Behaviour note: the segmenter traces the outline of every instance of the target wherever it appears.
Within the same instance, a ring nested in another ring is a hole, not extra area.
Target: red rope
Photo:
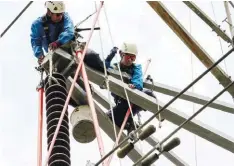
[[[128,119],[131,112],[129,107],[128,109],[123,122],[122,124],[119,132],[115,143],[113,147],[114,149],[117,144],[118,146],[118,143],[120,139],[122,133]],[[114,154],[113,152],[112,154],[109,158],[107,163],[108,165],[109,166],[111,162],[112,158]],[[132,109],[132,105],[131,103],[131,107]]]
[[[43,120],[43,99],[44,89],[43,87],[39,89],[38,88],[39,96],[39,104],[38,119],[38,135],[37,150],[38,150],[37,153],[37,166],[41,166],[42,164],[42,136]]]
[[[67,107],[75,85],[76,81],[78,77],[79,72],[83,63],[84,57],[86,53],[88,46],[89,43],[91,39],[94,29],[95,25],[97,21],[102,7],[104,2],[102,0],[101,3],[99,7],[93,24],[91,30],[88,40],[86,44],[81,58],[80,57],[80,62],[77,68],[73,81],[71,86],[66,100],[60,118],[56,129],[51,143],[49,148],[47,158],[46,156],[45,166],[47,166],[48,161],[57,136],[58,134],[59,129],[61,125],[63,117],[64,117],[65,113]]]
[[[87,74],[85,68],[85,67],[83,64],[81,67],[82,76],[84,81],[85,89],[87,94],[88,102],[90,107],[93,120],[94,124],[95,131],[97,138],[99,149],[100,154],[101,158],[104,157],[105,153],[104,155],[104,147],[100,131],[99,123],[98,121],[96,112],[92,96],[88,80]],[[82,54],[82,51],[77,51],[76,54],[78,58],[79,58],[78,54]],[[106,160],[102,163],[105,165],[106,165]]]

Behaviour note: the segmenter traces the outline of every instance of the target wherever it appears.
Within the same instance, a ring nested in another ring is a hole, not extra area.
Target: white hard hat
[[[130,43],[128,43],[124,42],[121,47],[120,50],[124,53],[132,54],[137,56],[138,52],[136,44]]]
[[[53,13],[61,13],[65,12],[65,5],[63,1],[47,1],[45,4],[46,7]]]

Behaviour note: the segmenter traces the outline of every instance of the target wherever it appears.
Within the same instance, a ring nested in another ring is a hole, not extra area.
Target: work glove
[[[42,55],[38,57],[38,64],[41,65],[42,61],[43,61],[45,56],[43,55]]]
[[[116,54],[118,50],[118,48],[117,47],[113,47],[111,51],[111,54]]]
[[[59,43],[55,41],[56,42],[53,42],[49,44],[49,48],[53,51],[59,47],[61,45]]]
[[[111,61],[115,55],[117,53],[118,49],[117,47],[113,47],[110,52],[111,53],[107,56],[106,60],[107,62],[111,62]]]
[[[131,84],[128,84],[129,88],[134,89],[135,89],[135,85]]]

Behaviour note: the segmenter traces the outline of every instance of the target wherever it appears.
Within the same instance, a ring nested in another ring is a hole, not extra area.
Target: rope
[[[103,43],[101,36],[102,36],[101,33],[101,29],[99,32],[100,44],[102,53],[103,65],[104,67],[105,81],[108,93],[108,99],[109,105],[111,109],[111,114],[113,123],[112,123],[113,125],[115,137],[115,142],[117,142],[118,141],[116,128],[114,115],[113,110],[113,109],[111,101],[111,95],[110,91],[109,82],[107,74],[107,70],[105,62],[104,54]],[[98,19],[97,24],[100,28],[101,27],[100,24],[100,23]],[[122,164],[120,158],[119,159],[120,166],[122,166]],[[109,166],[110,164],[110,160],[108,160],[107,165]],[[97,11],[97,5],[95,1],[95,8]]]
[[[149,59],[148,58],[147,63],[144,73],[144,78],[145,76],[147,71],[150,63],[151,63],[151,59]],[[162,126],[161,121],[162,121],[161,114],[158,115],[159,128],[163,127]],[[161,109],[160,108],[159,105],[159,101],[157,96],[155,92],[154,96],[155,94],[155,97],[157,105],[157,110]],[[154,84],[153,79],[151,82],[154,87]],[[152,93],[153,92],[153,88],[151,88]]]
[[[146,65],[145,70],[143,74],[143,81],[144,79],[144,78],[149,67],[149,65],[151,62],[151,58],[150,58],[146,61]],[[139,111],[137,114],[138,118],[138,124],[141,125],[142,125],[141,119],[141,115]]]
[[[129,101],[129,96],[128,98],[127,92],[125,87],[123,87],[124,89],[124,91],[128,104],[131,114],[132,118],[133,118],[134,128],[137,129],[136,124],[134,120],[134,118],[130,102]],[[105,5],[104,7],[104,11],[108,27],[110,38],[111,36],[112,45],[114,45],[113,37],[111,33],[110,28],[109,22],[106,12]],[[119,64],[119,63],[117,63],[117,67],[120,75],[121,81],[124,83],[121,71]],[[115,57],[117,61],[118,62],[118,59],[115,55]]]
[[[51,143],[49,148],[47,157],[46,158],[45,166],[47,166],[48,161],[57,136],[58,134],[59,129],[61,125],[63,117],[64,117],[65,113],[67,107],[71,96],[80,70],[83,63],[84,57],[85,55],[93,33],[95,25],[97,21],[99,14],[104,2],[102,0],[101,3],[97,13],[89,36],[82,55],[80,59],[80,62],[77,68],[72,84],[68,93],[68,95],[66,99],[65,104],[62,111],[58,124],[56,129]],[[95,125],[95,131],[97,136],[99,147],[99,149],[101,157],[104,156],[104,150],[102,140],[103,139],[99,138],[100,133],[99,129],[100,128]],[[96,121],[98,125],[98,123],[97,118],[95,117],[93,117],[94,123],[94,125]],[[107,165],[105,163],[105,161],[103,165]],[[88,88],[90,88],[89,85]],[[95,110],[94,112],[96,113]],[[92,109],[91,110],[92,112]]]
[[[195,165],[197,166],[198,161],[197,158],[197,141],[195,133],[194,136],[194,149],[195,161]],[[191,58],[191,78],[193,82],[194,80],[194,69],[193,60],[193,56],[192,51],[190,52]],[[191,20],[192,20],[191,15],[191,10],[189,10],[189,21],[190,25],[189,23],[190,31],[190,35],[192,32],[192,27],[191,23],[192,25]],[[195,105],[193,102],[193,115],[195,112]],[[192,86],[192,92],[194,92],[194,86]]]
[[[129,98],[125,87],[122,88],[124,88],[124,92],[127,100],[129,109],[128,109],[123,122],[121,126],[120,131],[119,131],[117,140],[114,145],[114,148],[117,144],[118,145],[119,140],[123,131],[125,125],[129,116],[129,110],[130,112],[132,117],[135,130],[137,129],[136,124],[134,120],[134,116],[132,111],[132,107],[129,101]],[[112,34],[110,29],[109,18],[108,20],[106,9],[104,5],[104,12],[108,28],[109,35],[111,39],[112,45],[114,45],[114,42]],[[120,75],[121,81],[124,83],[121,71],[119,64],[120,63],[117,63],[118,70]],[[110,163],[112,158],[113,154],[109,157],[108,163]],[[140,146],[140,150],[143,151],[142,148],[141,143]],[[115,57],[117,61],[118,62],[118,59],[115,55]],[[137,138],[138,137],[138,133],[136,133]]]
[[[112,45],[114,45],[113,37],[111,32],[110,27],[109,20],[107,16],[105,5],[104,6],[104,12],[106,20],[107,26],[108,26],[108,30],[110,37]]]
[[[214,8],[212,1],[211,3],[212,9],[214,17],[215,23],[217,23],[217,21]],[[218,36],[220,46],[222,54],[223,56],[224,54],[224,53],[221,40],[220,36]],[[226,62],[226,60],[224,60],[224,64],[226,73],[228,73]]]
[[[53,68],[52,55],[53,52],[49,49],[49,82],[50,86],[52,83],[51,80],[52,82],[51,78],[52,80]]]
[[[116,143],[115,142],[113,149],[117,144],[118,146],[118,142],[120,138],[123,131],[124,127],[125,126],[130,113],[130,109],[128,109],[122,124],[120,129]],[[152,61],[149,60],[145,69],[143,77],[144,77],[148,69],[149,63]],[[113,154],[109,157],[108,164],[110,164]],[[141,152],[142,150],[143,149],[141,144],[140,143]],[[138,118],[141,118],[139,116],[141,115],[138,115]],[[141,120],[139,119],[138,119],[139,121]],[[141,124],[141,123],[142,122],[138,123]],[[159,111],[159,108],[158,109]]]
[[[37,90],[39,93],[39,101],[38,118],[38,130],[37,147],[37,166],[41,166],[42,164],[42,143],[43,137],[42,139],[43,133],[43,104],[44,87],[43,78],[43,70],[41,68],[38,70],[42,70],[40,71],[41,77],[40,82],[37,88]]]
[[[75,27],[75,29],[87,20],[97,12],[97,10],[91,14],[81,21],[75,25],[74,29]]]
[[[0,37],[1,39],[4,35],[10,28],[19,18],[26,10],[33,2],[34,1],[30,1],[23,9],[16,17],[7,27],[1,34]]]

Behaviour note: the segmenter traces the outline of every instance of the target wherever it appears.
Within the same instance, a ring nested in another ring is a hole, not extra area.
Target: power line
[[[1,34],[0,37],[1,39],[4,35],[10,28],[18,19],[26,10],[33,2],[34,1],[30,1],[24,8],[15,18],[8,26]]]

